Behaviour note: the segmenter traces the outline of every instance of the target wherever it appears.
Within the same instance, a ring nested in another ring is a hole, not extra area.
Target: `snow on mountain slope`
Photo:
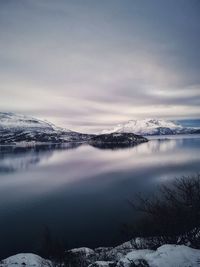
[[[17,129],[15,130],[24,129],[33,129],[37,130],[42,129],[50,130],[52,131],[61,129],[52,124],[52,123],[33,118],[32,117],[19,114],[11,113],[6,113],[0,112],[0,129],[13,129],[11,130]],[[69,131],[71,130],[66,130]]]
[[[42,143],[57,143],[72,142],[83,141],[89,138],[89,135],[79,133],[66,129],[60,128],[48,122],[40,120],[27,116],[11,113],[4,113],[0,112],[0,144],[21,144],[25,145],[29,144],[30,145]]]
[[[158,135],[175,134],[192,133],[193,129],[191,128],[185,128],[180,125],[170,121],[161,120],[153,119],[145,119],[141,120],[131,120],[126,123],[120,124],[119,124],[115,127],[114,128],[109,130],[105,130],[102,132],[103,134],[108,133],[118,132],[121,133],[133,133],[141,135]]]

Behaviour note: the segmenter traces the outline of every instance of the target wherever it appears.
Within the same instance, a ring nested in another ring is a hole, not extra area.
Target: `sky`
[[[0,0],[0,110],[25,114],[50,121],[60,126],[83,132],[96,132],[114,125],[131,119],[158,118],[171,120],[192,119],[200,119],[200,0],[69,0]]]

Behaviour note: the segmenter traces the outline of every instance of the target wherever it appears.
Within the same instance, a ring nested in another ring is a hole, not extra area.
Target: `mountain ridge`
[[[6,144],[27,143],[31,144],[42,143],[57,143],[72,142],[76,142],[80,141],[82,142],[90,138],[91,135],[79,133],[71,130],[58,127],[53,124],[49,122],[37,119],[30,116],[22,115],[9,112],[0,112],[0,144]]]
[[[120,143],[122,146],[138,144],[146,140],[141,138],[142,136],[161,135],[189,134],[200,133],[200,129],[184,127],[174,122],[154,119],[135,120],[131,120],[126,123],[120,124],[109,130],[105,130],[100,134],[84,134],[67,129],[55,126],[55,125],[47,121],[45,121],[28,116],[9,112],[0,112],[0,144],[25,144],[33,145],[42,143],[55,143],[78,142],[86,142],[97,146],[102,146],[103,143],[107,145],[104,147],[110,146],[109,143],[116,144],[118,147]],[[117,132],[121,135],[116,136]]]
[[[165,135],[186,134],[191,134],[198,133],[199,129],[194,128],[190,127],[183,127],[183,126],[172,121],[169,121],[157,119],[151,119],[134,120],[130,120],[127,122],[119,124],[113,128],[112,129],[104,130],[100,133],[102,134],[117,133],[131,133],[138,134],[143,136],[160,135]]]
[[[147,139],[132,133],[131,134],[123,133],[119,135],[113,134],[98,135],[92,134],[85,134],[58,127],[53,124],[46,121],[39,120],[32,117],[19,114],[12,113],[6,112],[0,112],[0,145],[29,145],[52,144],[59,144],[73,142],[78,143],[78,142],[82,143],[85,142],[93,146],[97,146],[100,148],[108,148],[133,146],[147,141]]]

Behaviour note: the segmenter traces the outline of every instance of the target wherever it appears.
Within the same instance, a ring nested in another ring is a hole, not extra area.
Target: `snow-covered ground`
[[[0,263],[0,267],[38,267],[48,267],[52,266],[52,263],[48,260],[46,260],[39,256],[31,253],[21,253],[7,258],[1,261]]]
[[[82,248],[71,250],[78,259],[72,263],[69,262],[68,266],[75,267],[132,267],[134,266],[147,267],[200,267],[200,250],[195,249],[182,245],[164,245],[160,247],[156,250],[151,250],[145,249],[137,250],[132,248],[129,252],[126,253],[127,249],[127,242],[124,246],[124,252],[123,249],[123,244],[112,251],[112,260],[106,259],[106,252],[110,251],[109,248],[100,248],[95,251],[88,248]],[[5,259],[0,262],[0,267],[47,267],[54,266],[51,261],[44,259],[37,255],[33,254],[26,253],[22,253]],[[97,251],[99,250],[99,254],[102,259],[98,259]],[[102,254],[103,249],[105,258],[104,260]],[[119,249],[121,249],[121,254],[119,253]]]
[[[200,250],[190,248],[186,246],[182,245],[164,245],[160,247],[155,251],[149,250],[136,250],[129,253],[118,262],[117,266],[130,267],[132,262],[136,264],[143,261],[144,263],[146,262],[151,267],[196,267],[200,266]]]

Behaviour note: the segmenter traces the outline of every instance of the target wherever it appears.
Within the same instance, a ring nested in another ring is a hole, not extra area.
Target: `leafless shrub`
[[[157,195],[147,198],[140,196],[136,204],[131,202],[132,207],[137,211],[141,212],[142,216],[136,224],[130,227],[133,236],[147,237],[152,248],[155,248],[163,244],[168,243],[187,244],[195,248],[200,248],[200,174],[190,176],[185,176],[175,180],[170,186],[162,186]]]

